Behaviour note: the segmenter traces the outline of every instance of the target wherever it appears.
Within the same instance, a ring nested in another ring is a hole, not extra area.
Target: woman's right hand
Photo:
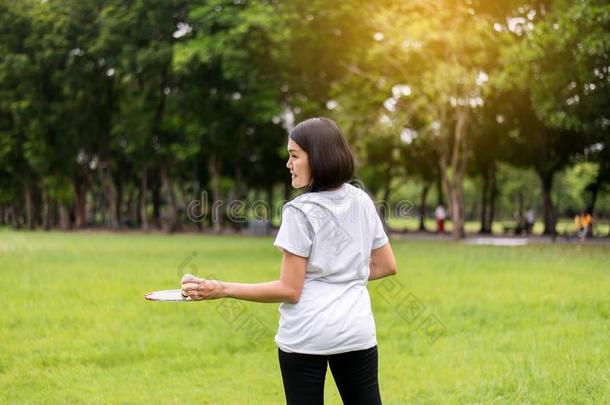
[[[206,300],[222,298],[226,296],[225,291],[226,290],[225,286],[222,282],[215,280],[208,280],[200,278],[190,274],[185,274],[181,279],[181,288],[184,296],[191,298],[193,300]]]

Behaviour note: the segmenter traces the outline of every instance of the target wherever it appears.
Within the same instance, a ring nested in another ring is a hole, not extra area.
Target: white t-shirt
[[[274,245],[296,255],[308,258],[303,288],[299,302],[295,304],[282,303],[279,308],[280,316],[278,332],[275,338],[276,343],[282,351],[312,354],[333,354],[370,348],[376,345],[376,331],[367,287],[371,251],[387,244],[388,240],[373,202],[365,192],[349,184],[343,184],[338,190],[305,193],[285,205],[282,214],[282,222]]]

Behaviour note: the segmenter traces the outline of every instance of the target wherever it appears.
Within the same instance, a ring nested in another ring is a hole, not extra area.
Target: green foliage
[[[602,123],[598,120],[608,111],[608,83],[607,60],[610,49],[610,5],[603,1],[588,0],[577,2],[557,2],[556,6],[536,27],[514,51],[523,64],[515,64],[515,69],[529,68],[522,71],[526,74],[531,68],[531,73],[520,77],[531,86],[532,100],[537,113],[543,119],[552,127],[580,130],[591,130]]]
[[[105,193],[113,187],[101,179],[103,173],[116,183],[120,207],[136,199],[141,180],[147,178],[154,193],[160,188],[160,172],[165,170],[180,190],[210,187],[223,177],[232,178],[232,186],[218,198],[244,194],[246,187],[269,191],[288,182],[282,157],[287,129],[296,121],[315,115],[330,115],[338,121],[356,153],[358,173],[372,190],[387,195],[408,178],[434,184],[441,175],[461,188],[463,166],[472,178],[489,179],[499,160],[525,169],[533,168],[547,184],[553,176],[577,162],[593,162],[599,169],[584,190],[590,205],[610,184],[608,68],[610,10],[606,1],[439,1],[355,0],[331,5],[321,0],[268,1],[96,0],[18,1],[0,0],[0,201],[21,207],[27,190],[32,190],[33,203],[39,211],[44,194],[65,201],[77,201],[67,194],[85,191],[87,202],[98,189]],[[438,164],[455,150],[459,165]],[[474,180],[474,200],[486,181]],[[465,143],[456,135],[465,121]],[[575,195],[563,209],[582,203]],[[462,205],[474,205],[469,196]],[[161,206],[171,197],[164,195]]]

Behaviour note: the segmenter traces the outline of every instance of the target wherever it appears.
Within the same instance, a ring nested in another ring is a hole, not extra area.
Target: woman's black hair
[[[328,118],[316,117],[301,122],[290,132],[289,137],[307,153],[312,176],[312,181],[306,191],[322,191],[337,188],[352,178],[354,173],[354,159],[348,143],[336,123]]]

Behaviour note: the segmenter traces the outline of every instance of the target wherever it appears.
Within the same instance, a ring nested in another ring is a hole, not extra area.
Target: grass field
[[[278,320],[277,305],[224,300],[193,303],[154,303],[143,300],[144,292],[178,287],[179,276],[186,272],[245,282],[269,280],[277,277],[280,255],[267,238],[89,233],[21,233],[0,230],[0,404],[51,403],[114,403],[283,404],[283,391],[273,338]],[[399,276],[369,284],[376,319],[380,357],[380,382],[384,404],[610,404],[610,246],[567,244],[505,248],[461,245],[453,242],[423,242],[397,241],[393,243],[399,265]],[[341,403],[329,372],[326,387],[326,404]]]

